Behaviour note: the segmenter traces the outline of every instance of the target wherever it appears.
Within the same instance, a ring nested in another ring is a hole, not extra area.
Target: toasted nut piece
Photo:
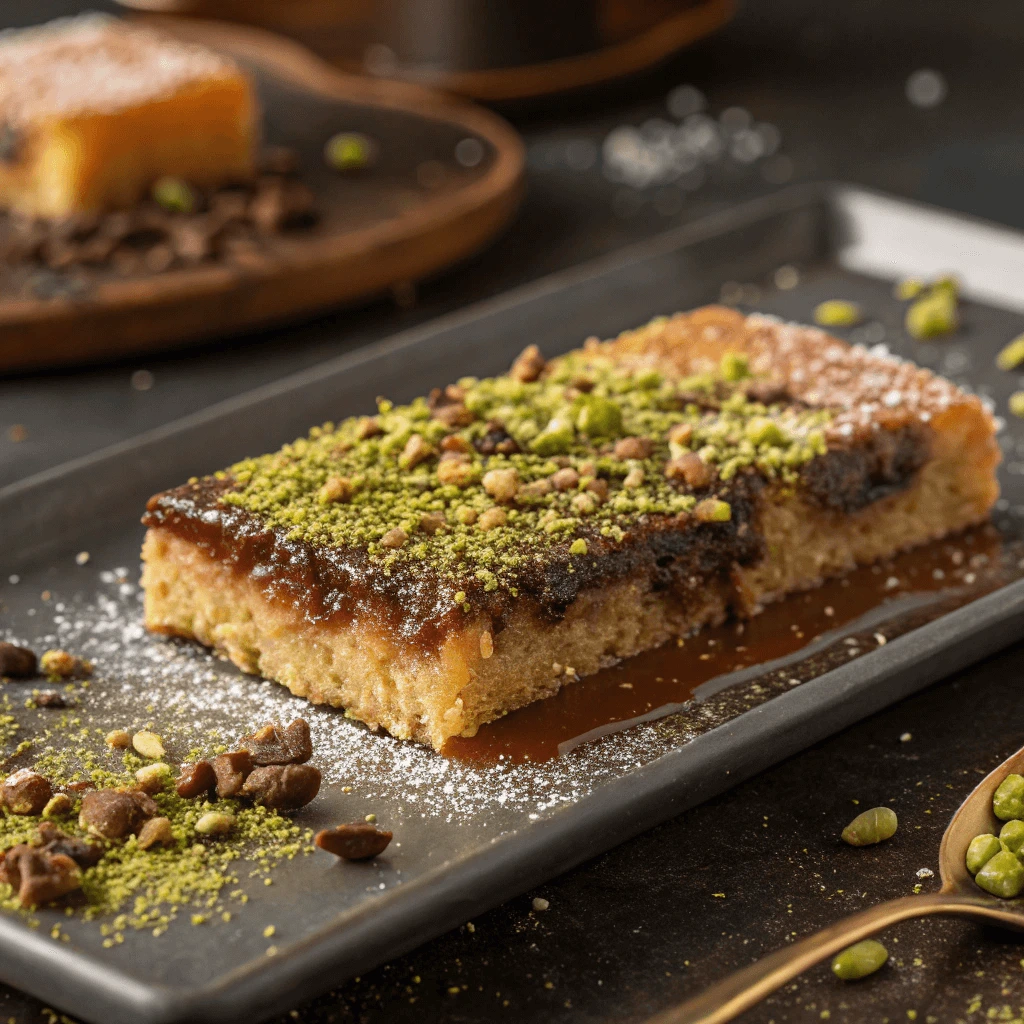
[[[348,502],[355,491],[348,477],[330,476],[318,493],[318,501],[322,504],[327,504],[335,502]]]
[[[578,486],[579,480],[579,475],[575,469],[568,467],[556,471],[550,478],[551,483],[554,488],[559,491],[566,491],[574,489]]]
[[[393,832],[379,829],[374,825],[364,822],[339,825],[332,829],[322,830],[315,835],[314,840],[316,846],[345,860],[354,861],[370,859],[382,853],[390,843],[393,837]]]
[[[603,503],[607,500],[609,492],[609,484],[604,478],[594,478],[589,481],[586,486],[586,490],[595,497],[599,503]]]
[[[53,794],[51,784],[45,777],[27,768],[23,768],[15,772],[7,778],[0,790],[4,806],[12,813],[18,815],[38,815],[43,811]]]
[[[37,659],[35,653],[29,649],[4,641],[0,645],[0,677],[13,678],[29,678],[35,675],[37,670]]]
[[[665,467],[665,476],[671,480],[683,480],[689,487],[696,488],[706,487],[711,481],[713,474],[711,469],[696,453],[686,453],[668,462]]]
[[[146,794],[135,791],[124,791],[107,789],[90,791],[83,796],[79,819],[80,825],[91,833],[109,839],[118,839],[137,831],[146,819],[155,815],[157,810],[155,803]]]
[[[42,811],[42,816],[46,818],[57,817],[70,813],[73,808],[73,802],[67,794],[59,793],[49,799]]]
[[[397,549],[402,547],[408,541],[408,536],[404,530],[399,527],[395,527],[385,533],[380,540],[381,545],[390,549]]]
[[[264,766],[276,764],[305,763],[312,755],[312,745],[308,723],[301,718],[295,720],[285,728],[276,723],[269,723],[252,735],[241,740],[239,745],[250,752],[254,766]]]
[[[225,835],[234,827],[235,817],[229,813],[211,811],[202,815],[196,823],[195,830],[202,835]]]
[[[541,498],[550,493],[552,489],[551,481],[542,478],[520,487],[517,497],[520,500],[528,500],[534,498]]]
[[[143,851],[157,845],[173,845],[175,840],[173,834],[170,820],[165,817],[154,817],[145,822],[138,834],[138,845]]]
[[[645,478],[645,474],[643,469],[639,467],[634,467],[627,474],[623,481],[624,488],[632,489],[640,487],[644,482]]]
[[[166,752],[161,739],[157,734],[143,729],[132,736],[132,745],[137,753],[143,756],[154,760],[158,760],[165,756]]]
[[[240,795],[276,810],[295,810],[309,803],[318,793],[321,782],[321,773],[316,767],[306,764],[269,765],[254,769],[243,786]]]
[[[443,513],[429,513],[422,516],[420,520],[419,526],[421,530],[431,536],[435,534],[447,524]]]
[[[472,452],[472,445],[464,438],[458,435],[449,435],[442,439],[440,446],[444,453],[450,453],[463,454]]]
[[[69,706],[68,701],[64,694],[54,691],[45,691],[41,692],[35,692],[31,698],[33,706],[37,708],[61,709]]]
[[[191,799],[207,793],[216,787],[218,779],[212,764],[206,760],[201,760],[194,764],[182,766],[181,773],[176,783],[176,791],[179,796],[187,799]]]
[[[380,435],[383,431],[378,417],[363,417],[359,422],[357,429],[357,437],[362,440]]]
[[[482,482],[485,491],[499,502],[508,502],[514,499],[519,488],[519,476],[516,468],[502,468],[488,471],[483,477]]]
[[[47,852],[24,843],[7,850],[2,863],[2,877],[17,893],[22,907],[30,907],[48,903],[80,887],[81,874],[77,864],[68,855]]]
[[[509,372],[511,377],[522,382],[532,382],[538,379],[546,366],[546,362],[540,352],[539,348],[535,345],[530,345],[515,359]]]
[[[589,515],[594,513],[599,505],[597,499],[593,494],[587,493],[581,493],[574,496],[571,502],[571,506],[574,511],[581,515]]]
[[[50,821],[44,821],[37,827],[42,851],[49,853],[59,853],[70,857],[81,868],[93,867],[102,858],[104,851],[100,846],[66,834]]]
[[[644,459],[649,457],[653,450],[653,443],[648,437],[625,437],[616,442],[614,452],[616,458],[625,460],[632,459]]]
[[[475,414],[459,401],[451,404],[440,406],[432,411],[432,417],[451,429],[467,426],[476,420]]]
[[[507,515],[503,509],[496,507],[492,507],[481,514],[476,525],[483,531],[488,531],[495,528],[504,526],[507,521]]]
[[[131,746],[132,742],[131,734],[127,730],[121,729],[116,729],[108,733],[105,738],[106,744],[115,749],[125,749]]]
[[[255,766],[249,750],[240,750],[219,755],[213,759],[211,763],[216,776],[216,792],[219,797],[226,798],[237,796],[241,790],[246,779]]]
[[[165,762],[154,762],[137,770],[135,776],[142,791],[148,794],[159,792],[165,787],[170,778],[171,770]]]
[[[458,487],[466,487],[475,480],[477,475],[477,469],[468,458],[457,457],[463,453],[451,453],[455,457],[445,458],[440,461],[437,468],[438,481],[443,485],[450,485]]]
[[[56,678],[71,678],[91,675],[93,668],[92,663],[58,649],[46,650],[39,661],[39,667],[44,675]]]
[[[682,423],[676,425],[669,430],[668,435],[668,439],[670,443],[680,445],[688,445],[692,438],[693,428],[689,423]]]
[[[418,434],[413,434],[409,438],[398,460],[401,468],[406,469],[411,469],[432,456],[434,452],[430,445]]]

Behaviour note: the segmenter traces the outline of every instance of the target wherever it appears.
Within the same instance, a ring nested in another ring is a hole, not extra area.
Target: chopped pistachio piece
[[[346,172],[365,169],[373,165],[377,157],[378,146],[370,137],[358,132],[341,132],[332,136],[325,145],[324,154],[327,164],[337,171]]]
[[[1008,371],[1016,369],[1024,362],[1024,334],[1021,334],[1003,348],[999,353],[996,359],[996,364],[1000,369]]]
[[[158,179],[152,187],[152,199],[167,212],[175,213],[190,214],[195,212],[198,206],[198,198],[195,192],[188,183],[178,177],[165,176]]]
[[[862,316],[860,308],[853,302],[842,300],[827,300],[818,304],[814,311],[814,319],[817,324],[824,327],[851,327],[860,323]]]
[[[905,326],[908,333],[917,340],[924,340],[945,335],[954,332],[958,325],[957,302],[955,294],[949,288],[932,291],[912,303],[908,308],[905,315]]]
[[[916,278],[907,278],[897,282],[894,288],[894,296],[898,299],[904,301],[909,301],[916,298],[925,290],[925,286],[924,282]]]

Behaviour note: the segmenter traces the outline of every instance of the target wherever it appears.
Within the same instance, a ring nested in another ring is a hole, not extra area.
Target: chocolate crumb
[[[29,649],[4,641],[0,641],[0,677],[21,679],[30,678],[37,673],[37,659],[35,653]]]
[[[275,810],[296,810],[308,804],[318,793],[321,782],[321,773],[316,767],[305,764],[286,764],[254,768],[239,791],[240,795]]]
[[[269,723],[252,735],[241,740],[239,745],[250,752],[254,765],[261,766],[307,763],[313,752],[308,722],[300,718],[295,720],[285,728],[276,723]]]
[[[0,790],[3,804],[12,814],[23,815],[40,815],[53,794],[51,784],[45,777],[27,768],[23,768],[15,772],[7,778]]]
[[[375,857],[384,851],[393,839],[393,833],[366,822],[354,822],[318,832],[314,838],[316,846],[343,859],[351,861],[366,860]]]
[[[177,794],[182,798],[191,799],[210,792],[218,785],[218,778],[213,766],[208,760],[202,760],[192,764],[183,765],[175,787]]]
[[[79,867],[71,857],[60,853],[52,853],[21,843],[7,851],[0,866],[0,875],[17,893],[22,907],[38,906],[52,901],[80,887],[81,877]]]
[[[254,763],[251,755],[248,750],[240,750],[219,755],[214,758],[211,763],[216,779],[216,794],[221,798],[235,797],[240,793],[247,778],[254,768]]]

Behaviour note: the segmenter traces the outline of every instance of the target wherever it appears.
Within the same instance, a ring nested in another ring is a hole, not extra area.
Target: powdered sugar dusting
[[[661,723],[643,724],[545,763],[478,765],[448,759],[427,748],[380,733],[347,719],[340,710],[312,706],[277,684],[245,675],[196,644],[152,636],[142,625],[141,589],[132,580],[136,575],[123,568],[99,572],[95,594],[53,605],[52,626],[28,619],[47,631],[34,636],[11,637],[36,649],[58,646],[90,659],[97,665],[93,681],[82,703],[82,715],[99,729],[153,727],[163,736],[172,755],[182,759],[190,748],[230,742],[266,721],[305,717],[310,723],[317,765],[323,770],[325,785],[349,786],[388,805],[451,822],[475,817],[485,810],[498,808],[531,818],[581,799],[602,784],[658,757],[701,729],[667,734]]]

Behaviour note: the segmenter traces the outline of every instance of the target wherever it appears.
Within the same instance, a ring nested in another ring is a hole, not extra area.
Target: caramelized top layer
[[[549,364],[531,346],[503,378],[466,379],[401,408],[382,400],[379,415],[325,425],[279,451],[151,499],[145,522],[181,532],[259,579],[313,618],[349,615],[375,598],[391,609],[396,627],[412,635],[482,610],[498,621],[516,598],[529,597],[542,612],[558,617],[582,589],[638,572],[665,587],[686,587],[761,556],[757,507],[764,484],[796,490],[823,506],[850,512],[906,484],[928,456],[931,415],[954,404],[978,403],[938,377],[892,358],[854,349],[821,333],[712,307],[652,323],[604,345],[596,341]]]
[[[198,45],[180,42],[108,16],[94,14],[57,20],[41,27],[0,32],[0,120],[14,126],[26,126],[42,119],[90,113],[107,114],[173,95],[187,84],[239,74],[233,62]]]

